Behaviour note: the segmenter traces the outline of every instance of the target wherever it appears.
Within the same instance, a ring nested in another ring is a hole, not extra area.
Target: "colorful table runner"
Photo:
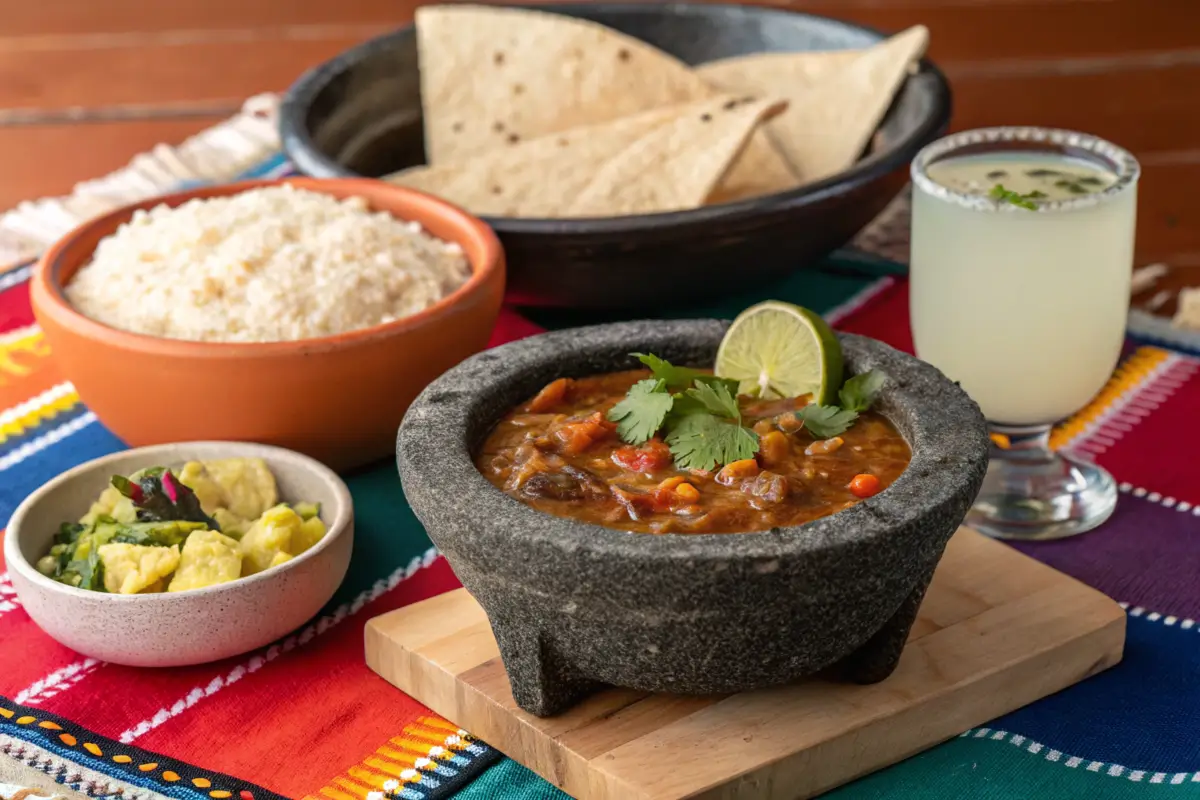
[[[356,548],[349,575],[338,594],[313,622],[262,651],[199,668],[142,671],[88,660],[50,640],[24,615],[0,563],[0,783],[15,783],[32,768],[72,790],[96,797],[254,800],[278,796],[352,800],[397,784],[390,794],[406,800],[564,798],[564,794],[381,681],[362,662],[362,626],[370,617],[458,585],[407,508],[391,462],[345,476],[356,501]],[[1193,477],[1200,432],[1190,413],[1200,402],[1200,359],[1132,339],[1113,379],[1092,405],[1055,431],[1055,443],[1104,464],[1121,482],[1122,500],[1108,525],[1082,538],[1020,548],[1128,604],[1129,628],[1125,662],[1108,672],[830,794],[837,798],[935,798],[1200,797],[1200,637],[1200,595],[1194,587],[1200,556],[1200,492]],[[27,266],[0,274],[0,525],[19,501],[40,484],[74,464],[123,448],[80,402],[55,365],[28,310]],[[822,271],[801,271],[782,282],[710,306],[671,310],[669,316],[729,316],[755,300],[773,296],[818,308],[844,330],[870,335],[910,351],[904,271],[893,263],[850,252],[831,259]],[[600,316],[544,311],[504,312],[493,344],[554,327],[600,320]],[[254,173],[287,169],[275,159]]]

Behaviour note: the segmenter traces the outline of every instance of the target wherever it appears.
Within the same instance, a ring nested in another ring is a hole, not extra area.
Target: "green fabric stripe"
[[[1181,800],[1200,798],[1200,782],[1192,782],[1190,773],[1182,784],[1170,784],[1173,775],[1167,775],[1162,783],[1150,783],[1153,773],[1143,773],[1138,781],[1131,780],[1129,769],[1117,778],[1108,774],[1106,765],[1099,771],[1089,771],[1087,760],[1075,767],[1067,767],[1068,754],[1056,761],[1046,760],[1047,747],[1037,754],[1028,752],[1028,741],[1017,747],[1008,741],[971,738],[955,738],[950,742],[824,795],[825,800],[928,800],[932,798],[970,798],[974,800],[1066,800],[1072,798],[1103,800],[1170,798]]]
[[[798,270],[780,281],[747,291],[731,293],[714,302],[658,309],[647,312],[586,312],[558,309],[523,309],[521,313],[543,327],[554,329],[618,321],[633,318],[732,318],[749,306],[766,299],[777,299],[795,303],[823,313],[844,302],[880,277],[902,273],[903,267],[867,255],[843,254],[827,263],[821,270]]]
[[[353,554],[347,576],[327,607],[334,607],[352,599],[374,583],[427,551],[432,545],[427,535],[405,500],[394,461],[389,459],[374,466],[343,476],[351,492],[355,514],[355,538]]]
[[[521,765],[509,759],[505,759],[487,770],[469,786],[455,795],[455,800],[571,800],[570,796],[555,787]]]

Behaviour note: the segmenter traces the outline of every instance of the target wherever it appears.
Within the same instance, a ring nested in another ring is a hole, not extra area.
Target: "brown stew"
[[[487,438],[475,463],[493,484],[520,501],[548,513],[606,526],[652,533],[702,533],[763,531],[776,527],[798,525],[845,509],[889,486],[907,466],[912,456],[907,442],[883,416],[866,411],[843,435],[825,440],[813,439],[792,413],[806,404],[808,398],[762,401],[744,397],[739,399],[744,418],[761,437],[758,456],[709,471],[676,469],[668,446],[657,438],[637,447],[622,443],[606,415],[636,381],[649,377],[649,371],[635,370],[579,379],[559,379],[503,418]]]

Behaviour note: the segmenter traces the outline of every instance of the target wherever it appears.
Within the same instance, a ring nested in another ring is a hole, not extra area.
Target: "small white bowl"
[[[234,656],[270,643],[306,623],[332,597],[347,572],[353,544],[353,504],[347,486],[331,469],[308,457],[279,447],[235,442],[191,442],[142,447],[99,458],[64,472],[35,491],[15,511],[4,538],[4,556],[17,597],[34,621],[51,637],[86,656],[123,665],[156,667],[192,665]],[[148,466],[178,466],[187,461],[228,457],[256,457],[264,459],[275,475],[281,500],[318,502],[328,532],[314,547],[286,563],[232,582],[185,592],[123,595],[83,590],[54,581],[38,572],[34,565],[48,550],[61,523],[79,520],[115,474],[126,475]]]

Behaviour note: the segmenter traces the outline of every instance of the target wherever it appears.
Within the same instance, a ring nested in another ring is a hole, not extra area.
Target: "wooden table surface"
[[[76,181],[101,175],[158,142],[175,142],[232,114],[246,97],[267,90],[284,90],[300,72],[360,41],[410,21],[413,0],[63,0],[0,0],[0,210],[25,199],[67,192]],[[1102,135],[1131,148],[1143,163],[1137,261],[1159,261],[1200,270],[1200,205],[1195,200],[1200,184],[1200,0],[782,0],[776,4],[841,17],[892,31],[920,22],[931,28],[931,56],[947,73],[955,90],[955,129],[995,124],[1040,124],[1076,128]]]

